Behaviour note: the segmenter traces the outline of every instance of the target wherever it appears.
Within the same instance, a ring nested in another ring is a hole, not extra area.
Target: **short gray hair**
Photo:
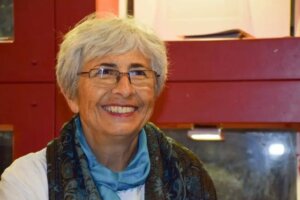
[[[75,27],[66,34],[62,43],[61,43],[57,58],[56,73],[57,81],[59,86],[62,91],[68,98],[72,99],[77,96],[78,77],[77,74],[81,69],[85,63],[93,59],[107,55],[118,55],[133,50],[139,50],[146,58],[150,59],[152,69],[160,75],[157,80],[156,93],[159,94],[164,87],[168,71],[168,61],[165,43],[157,36],[153,30],[139,23],[131,17],[125,18],[119,18],[114,16],[98,17],[94,14],[91,14],[78,23]]]

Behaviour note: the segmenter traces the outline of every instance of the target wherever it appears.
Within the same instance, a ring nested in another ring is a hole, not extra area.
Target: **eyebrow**
[[[142,68],[146,69],[148,68],[143,65],[144,64],[137,63],[131,63],[129,68],[131,69]],[[117,68],[117,64],[113,63],[101,63],[97,66],[102,66],[114,68]]]
[[[117,66],[117,65],[113,63],[101,63],[97,66],[104,66],[114,68],[118,67]]]
[[[147,67],[142,64],[138,63],[133,63],[130,65],[130,69],[135,68],[142,68],[146,69]]]

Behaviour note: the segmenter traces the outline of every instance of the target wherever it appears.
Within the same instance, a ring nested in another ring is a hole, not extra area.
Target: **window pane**
[[[14,22],[13,15],[13,0],[0,0],[0,42],[7,41],[11,41],[13,40],[14,32],[14,25],[13,20]]]
[[[166,130],[167,135],[175,139],[191,149],[204,163],[206,168],[214,181],[219,199],[226,200],[260,200],[264,199],[273,200],[296,200],[296,195],[297,160],[296,155],[296,132],[281,130],[265,130],[261,131],[243,130],[224,130],[224,140],[215,142],[193,141],[186,136],[187,130]]]
[[[2,126],[0,125],[0,176],[4,170],[12,163],[13,155],[12,156],[13,148],[13,134],[11,130],[1,128]]]

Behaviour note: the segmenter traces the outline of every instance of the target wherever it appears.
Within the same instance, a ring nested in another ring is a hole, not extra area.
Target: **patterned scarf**
[[[152,123],[147,123],[144,128],[146,134],[151,166],[150,171],[145,184],[145,200],[217,200],[216,193],[213,183],[202,164],[193,153],[170,138],[166,136],[157,128]],[[64,125],[59,137],[50,142],[47,147],[47,170],[49,194],[49,200],[102,200],[95,183],[90,173],[88,166],[88,162],[85,155],[81,149],[80,145],[75,136],[76,128],[74,117],[71,121]]]

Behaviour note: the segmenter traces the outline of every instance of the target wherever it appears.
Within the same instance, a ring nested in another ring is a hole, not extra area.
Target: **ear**
[[[64,96],[66,100],[69,107],[73,113],[79,113],[79,107],[77,98],[72,99],[68,97],[68,96],[64,94]]]

